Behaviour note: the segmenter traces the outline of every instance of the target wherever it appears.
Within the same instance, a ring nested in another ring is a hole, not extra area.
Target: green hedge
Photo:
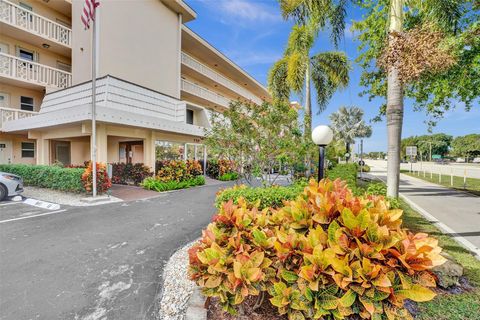
[[[69,192],[79,192],[77,193],[85,192],[81,177],[85,169],[81,168],[65,168],[56,166],[36,165],[12,164],[7,165],[0,165],[0,172],[6,172],[18,175],[22,177],[25,185],[59,190]]]
[[[146,189],[155,191],[160,192],[171,190],[183,189],[191,187],[205,184],[205,176],[197,176],[197,177],[190,179],[180,181],[176,181],[172,180],[172,181],[163,182],[159,180],[154,177],[149,177],[145,179],[141,185]]]
[[[353,163],[348,163],[346,164],[338,164],[333,168],[328,170],[326,175],[329,179],[334,180],[338,178],[347,182],[348,186],[354,191],[357,185],[357,179],[358,165]]]
[[[237,180],[238,178],[238,173],[236,172],[228,172],[218,177],[218,180],[223,181],[228,181]]]
[[[235,204],[239,198],[242,197],[249,203],[255,203],[256,201],[260,201],[259,205],[259,209],[263,209],[267,207],[274,207],[274,208],[282,206],[284,200],[294,200],[304,189],[306,185],[306,181],[289,186],[283,187],[284,186],[262,187],[253,188],[249,187],[239,187],[229,188],[224,190],[218,194],[214,204],[218,207],[220,207],[221,203],[233,199]]]

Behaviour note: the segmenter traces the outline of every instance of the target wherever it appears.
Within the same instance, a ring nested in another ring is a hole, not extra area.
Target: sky
[[[266,86],[268,72],[272,65],[282,56],[292,24],[281,17],[278,2],[274,0],[185,0],[197,13],[197,18],[186,25],[231,59],[261,83]],[[320,114],[316,114],[317,106],[313,95],[313,126],[321,124],[329,124],[328,116],[342,106],[350,106],[354,105],[362,108],[365,112],[365,120],[368,122],[377,115],[382,99],[368,101],[368,97],[360,97],[359,93],[365,89],[359,85],[360,77],[362,70],[354,61],[358,54],[357,48],[359,43],[349,29],[353,21],[361,19],[361,12],[348,8],[347,13],[347,25],[344,39],[338,49],[346,52],[353,68],[350,74],[350,83],[347,89],[337,92],[330,101],[325,111]],[[471,111],[467,112],[461,107],[448,111],[433,129],[433,133],[443,132],[455,136],[473,133],[480,133],[480,109],[477,104]],[[408,99],[405,103],[404,121],[402,137],[417,135],[429,134],[426,122],[428,118],[423,111],[413,111],[412,104]],[[387,134],[385,121],[375,123],[371,123],[373,132],[371,137],[364,140],[364,152],[377,151],[387,151]],[[329,39],[328,31],[321,32],[311,53],[335,50]],[[292,100],[302,100],[292,95]]]

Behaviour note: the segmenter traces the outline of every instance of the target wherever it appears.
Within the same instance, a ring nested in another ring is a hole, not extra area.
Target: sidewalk
[[[480,258],[480,197],[464,192],[451,189],[402,174],[400,177],[400,195],[416,210],[423,215],[445,233],[449,233]],[[386,182],[386,168],[377,166],[373,166],[369,175],[380,179]]]

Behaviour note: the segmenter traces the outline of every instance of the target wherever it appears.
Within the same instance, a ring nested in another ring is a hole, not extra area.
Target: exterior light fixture
[[[42,47],[46,49],[50,48],[50,45],[46,43],[44,43],[43,42]]]
[[[333,139],[333,133],[332,129],[328,126],[324,125],[320,125],[315,128],[312,132],[312,139],[315,144],[319,146],[319,155],[318,182],[324,178],[324,168],[325,148]]]

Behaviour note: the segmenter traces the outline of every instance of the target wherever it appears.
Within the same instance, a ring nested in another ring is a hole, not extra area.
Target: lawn
[[[400,200],[401,207],[404,211],[404,226],[416,232],[425,232],[439,239],[439,244],[443,249],[446,252],[456,259],[465,268],[465,275],[473,287],[472,291],[458,294],[440,294],[432,301],[418,304],[419,308],[419,314],[415,319],[430,320],[480,320],[480,262],[450,236],[442,233],[437,228],[415,211],[402,200]]]
[[[464,188],[464,178],[457,176],[453,176],[453,187],[451,184],[451,179],[450,175],[442,175],[440,182],[439,179],[439,175],[434,173],[433,173],[431,179],[430,173],[426,173],[425,178],[421,172],[420,175],[414,174],[416,173],[411,173],[407,170],[400,171],[404,174],[424,180],[430,182],[441,185],[446,187],[455,189],[459,190],[463,190],[471,193],[480,196],[480,179],[472,178],[466,178],[466,188]]]

